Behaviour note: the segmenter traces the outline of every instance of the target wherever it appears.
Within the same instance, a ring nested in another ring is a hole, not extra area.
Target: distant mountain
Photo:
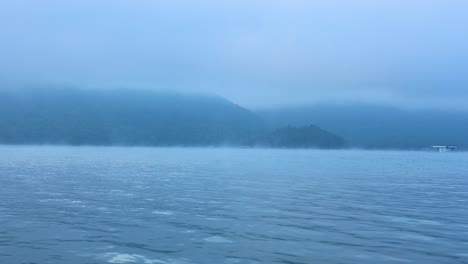
[[[98,145],[154,145],[165,146],[182,145],[199,146],[229,144],[237,145],[249,142],[265,129],[262,120],[253,113],[222,98],[213,96],[196,96],[171,93],[158,93],[145,91],[123,90],[107,90],[51,89],[32,89],[22,92],[1,92],[0,97],[0,142],[12,144],[66,144],[81,145],[85,144]]]
[[[446,145],[451,144],[458,145],[463,148],[468,148],[468,112],[425,110],[403,110],[391,107],[372,105],[314,105],[316,106],[295,107],[257,111],[257,114],[267,122],[271,128],[282,127],[289,125],[299,126],[303,125],[314,124],[322,128],[342,136],[353,147],[388,149],[419,149],[434,145]]]
[[[337,135],[321,129],[313,125],[299,127],[289,126],[277,129],[263,137],[257,144],[267,146],[281,148],[313,148],[328,149],[345,148],[347,145],[346,141]]]
[[[314,127],[302,129],[288,129],[271,132],[266,124],[257,114],[219,97],[130,90],[85,90],[68,88],[64,89],[42,89],[35,89],[7,91],[0,92],[0,144],[60,144],[83,145],[136,145],[159,146],[218,146],[222,145],[243,146],[288,147],[318,147],[323,148],[339,146],[341,141],[327,132]],[[334,143],[334,139],[339,141]]]

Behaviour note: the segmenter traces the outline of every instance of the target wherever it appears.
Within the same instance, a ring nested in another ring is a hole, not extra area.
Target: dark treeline
[[[468,114],[463,112],[423,111],[404,111],[395,108],[371,105],[319,105],[307,107],[298,107],[252,112],[217,96],[187,95],[172,93],[126,90],[89,90],[65,88],[61,89],[36,89],[0,91],[0,144],[60,144],[83,145],[138,145],[161,146],[218,146],[222,145],[300,148],[330,148],[355,147],[381,149],[421,149],[433,145],[457,145],[464,150],[468,147]]]
[[[397,108],[375,105],[356,104],[352,105],[320,105],[301,107],[294,107],[261,111],[256,112],[272,127],[280,127],[289,125],[300,126],[312,123],[322,128],[344,137],[352,147],[376,149],[422,149],[434,145],[457,145],[463,149],[468,149],[468,113],[459,111],[415,110],[402,110]]]
[[[289,126],[277,129],[263,137],[263,138],[259,140],[259,144],[263,144],[268,146],[282,148],[282,147],[293,148],[323,148],[325,149],[342,148],[348,145],[345,140],[338,136],[313,125],[301,126],[299,127]]]
[[[287,128],[276,130],[267,126],[262,118],[248,110],[216,96],[184,95],[179,94],[129,90],[85,90],[69,88],[65,89],[33,89],[0,92],[0,144],[59,144],[82,145],[137,145],[160,146],[217,146],[222,145],[305,148],[309,147],[322,148],[330,148],[345,147],[344,140],[330,133],[312,126],[304,128]]]

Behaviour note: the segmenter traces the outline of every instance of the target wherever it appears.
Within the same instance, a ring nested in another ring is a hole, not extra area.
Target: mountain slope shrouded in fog
[[[69,89],[42,89],[33,91],[4,93],[0,96],[0,139],[1,143],[20,144],[58,144],[125,145],[201,145],[244,144],[263,130],[263,125],[260,119],[253,113],[219,97],[211,96],[198,96],[125,90],[110,90],[104,91]]]
[[[82,90],[70,89],[39,89],[23,91],[0,92],[0,144],[60,144],[83,145],[121,145],[144,146],[247,146],[301,148],[337,148],[345,146],[344,141],[338,137],[315,127],[304,129],[298,128],[271,132],[261,118],[252,112],[217,96],[198,95],[128,90]]]
[[[288,126],[279,128],[259,140],[259,144],[272,147],[281,148],[310,148],[333,149],[342,148],[347,147],[347,142],[342,138],[332,133],[313,125],[308,125],[299,127],[293,126]]]
[[[468,147],[468,113],[459,111],[425,110],[403,110],[391,107],[374,105],[356,104],[340,105],[325,104],[316,106],[294,107],[256,111],[271,127],[281,127],[289,125],[300,125],[313,124],[344,137],[352,147],[383,149],[420,149],[435,145],[457,145],[465,149]]]

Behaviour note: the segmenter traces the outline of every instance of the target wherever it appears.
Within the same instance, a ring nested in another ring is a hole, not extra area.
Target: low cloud
[[[219,94],[244,105],[255,108],[289,104],[301,104],[328,101],[352,101],[383,102],[402,106],[463,108],[468,93],[468,39],[466,32],[468,3],[464,1],[402,1],[333,1],[186,1],[112,0],[94,1],[20,1],[0,2],[0,82],[9,82],[67,84],[90,87],[105,87],[122,86],[149,89],[179,90],[193,92],[209,92]]]

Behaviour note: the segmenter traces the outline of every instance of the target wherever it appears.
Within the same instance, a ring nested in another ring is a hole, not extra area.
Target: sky
[[[0,0],[0,83],[2,87],[19,85],[68,85],[98,89],[119,87],[218,94],[246,107],[258,108],[329,102],[355,102],[380,103],[408,107],[468,109],[468,1],[464,0],[214,0],[54,0]]]

